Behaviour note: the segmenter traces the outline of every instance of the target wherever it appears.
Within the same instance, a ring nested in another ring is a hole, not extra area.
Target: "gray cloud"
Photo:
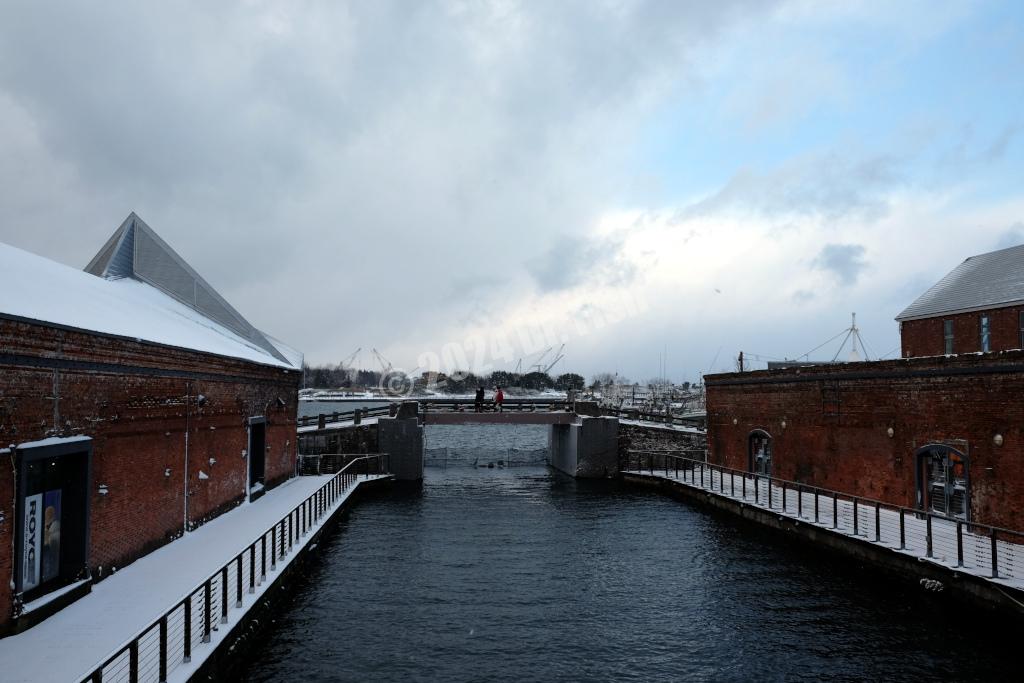
[[[559,238],[546,252],[528,262],[527,269],[542,290],[553,291],[574,287],[589,279],[596,280],[609,285],[625,285],[633,281],[637,274],[636,266],[621,255],[623,242],[620,238],[608,237],[601,239],[566,236]]]
[[[170,5],[98,3],[7,7],[0,28],[0,201],[0,239],[81,268],[131,209],[136,211],[257,326],[306,351],[312,361],[336,360],[358,346],[383,349],[406,338],[438,339],[452,322],[498,315],[522,279],[533,276],[547,289],[562,287],[592,267],[628,277],[596,247],[560,269],[537,255],[538,245],[551,245],[550,259],[565,254],[565,241],[584,236],[610,195],[625,184],[624,150],[651,103],[686,75],[691,53],[738,21],[752,21],[770,6],[752,0],[712,3],[507,3],[395,2],[212,5],[200,2]],[[429,294],[459,290],[465,282],[487,282],[470,297]]]
[[[860,275],[867,265],[864,257],[865,249],[862,245],[850,244],[827,244],[822,249],[811,265],[815,268],[830,273],[842,286],[852,286],[856,283]]]
[[[722,189],[709,197],[681,211],[677,219],[681,221],[726,210],[738,210],[773,218],[800,215],[820,217],[832,221],[847,219],[874,221],[884,216],[888,210],[887,196],[889,191],[902,181],[901,160],[889,154],[857,159],[851,159],[831,153],[794,158],[769,171],[760,171],[749,168],[740,170]]]
[[[993,248],[998,249],[1007,248],[1024,244],[1024,222],[1017,222],[1001,234],[998,238]]]

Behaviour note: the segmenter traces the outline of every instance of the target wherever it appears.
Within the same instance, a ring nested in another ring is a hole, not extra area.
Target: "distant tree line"
[[[489,389],[500,386],[506,389],[544,390],[551,389],[564,391],[585,389],[585,377],[576,373],[564,373],[554,377],[538,371],[521,374],[505,371],[495,371],[481,376],[469,371],[457,371],[449,373],[439,373],[425,372],[411,380],[413,391],[429,390],[450,393],[472,393],[478,387]],[[377,387],[381,384],[382,373],[377,371],[361,370],[329,365],[317,366],[303,365],[303,387],[326,389],[361,389]]]

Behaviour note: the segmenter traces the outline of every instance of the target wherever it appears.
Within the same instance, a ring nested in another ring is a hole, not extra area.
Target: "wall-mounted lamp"
[[[3,523],[5,519],[5,514],[3,510],[0,510],[0,523]]]
[[[165,468],[164,472],[164,476],[168,478],[171,476],[171,469],[169,468]]]
[[[890,439],[894,437],[894,428],[890,426],[891,427],[888,427],[886,431],[887,435]]]
[[[209,457],[209,463],[211,467],[215,464],[216,464],[217,460],[215,458],[211,457],[210,459]]]
[[[781,427],[782,429],[786,429],[787,425],[786,419],[784,417],[781,422]]]
[[[98,493],[105,496],[109,493],[109,489],[107,485],[105,484],[100,484],[98,489]]]
[[[196,398],[196,401],[198,406],[202,406],[206,404],[207,400],[206,396],[202,394],[198,394]]]
[[[732,420],[732,424],[735,425],[739,424],[738,423],[738,419],[734,417]]]
[[[204,471],[200,470],[198,474],[198,478],[201,480],[207,480],[209,479],[209,475],[207,475]]]
[[[996,434],[993,438],[993,442],[995,446],[1000,447],[1002,446],[1004,441],[1004,437],[1000,434]]]

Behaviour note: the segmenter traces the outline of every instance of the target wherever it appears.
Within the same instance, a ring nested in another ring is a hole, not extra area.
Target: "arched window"
[[[929,444],[916,451],[917,508],[966,521],[970,519],[969,461],[967,455],[949,446],[942,444]]]
[[[748,467],[749,471],[758,474],[766,475],[770,476],[772,469],[772,438],[765,430],[755,430],[750,433],[748,443],[749,462]]]

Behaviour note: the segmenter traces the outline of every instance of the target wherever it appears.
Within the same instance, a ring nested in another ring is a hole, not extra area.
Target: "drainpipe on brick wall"
[[[185,422],[186,422],[184,449],[184,501],[183,534],[188,532],[189,496],[188,484],[189,454],[189,430],[190,426],[189,419],[189,411],[191,387],[191,382],[186,382]]]

